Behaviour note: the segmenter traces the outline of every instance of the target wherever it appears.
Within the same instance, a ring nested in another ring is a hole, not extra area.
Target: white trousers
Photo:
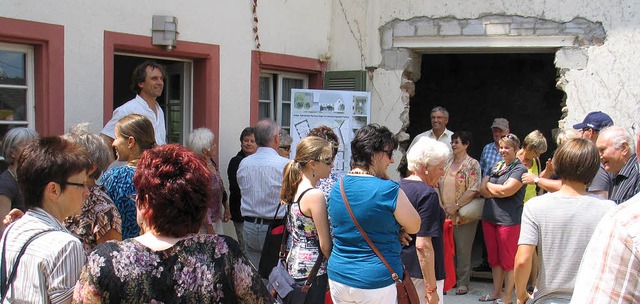
[[[374,289],[364,289],[356,288],[333,281],[329,278],[329,283],[332,301],[336,304],[348,303],[369,304],[392,304],[397,303],[397,291],[394,283],[386,287]]]

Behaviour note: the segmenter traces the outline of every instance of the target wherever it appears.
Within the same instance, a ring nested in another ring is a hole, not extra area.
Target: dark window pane
[[[300,79],[283,78],[283,82],[282,85],[283,89],[282,96],[282,100],[287,101],[291,101],[291,89],[302,89],[304,84],[304,81]]]
[[[260,102],[259,105],[259,119],[270,118],[270,103],[266,103]]]
[[[13,120],[22,121],[27,120],[26,113],[26,89],[0,88],[0,120]]]
[[[270,77],[260,77],[259,84],[259,99],[262,100],[271,100],[271,94],[270,81]]]
[[[25,85],[26,83],[25,69],[26,63],[26,53],[12,51],[0,50],[0,84],[17,85]]]

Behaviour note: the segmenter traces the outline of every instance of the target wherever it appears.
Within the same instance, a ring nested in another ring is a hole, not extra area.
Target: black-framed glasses
[[[382,150],[380,151],[386,153],[389,157],[390,158],[394,157],[393,156],[393,154],[394,150]]]
[[[287,151],[290,151],[291,149],[291,145],[287,145],[283,146],[279,146],[279,150],[280,149]]]
[[[66,181],[60,184],[65,185],[70,185],[82,188],[87,188],[88,190],[88,186],[86,182],[82,183],[78,183]]]

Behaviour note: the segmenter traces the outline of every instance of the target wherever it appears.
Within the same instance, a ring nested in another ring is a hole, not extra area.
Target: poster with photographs
[[[293,139],[291,158],[295,158],[295,148],[298,142],[307,135],[312,128],[323,125],[330,127],[336,134],[339,139],[338,153],[334,162],[333,172],[340,173],[346,173],[350,168],[350,144],[356,130],[370,123],[370,92],[292,89],[291,130],[290,134]]]

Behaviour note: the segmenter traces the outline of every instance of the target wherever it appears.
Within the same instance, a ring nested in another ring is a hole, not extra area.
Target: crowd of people
[[[640,208],[640,182],[635,138],[603,112],[590,112],[584,120],[557,136],[558,148],[547,162],[539,158],[549,147],[542,133],[536,129],[520,141],[504,118],[495,118],[490,127],[494,141],[485,145],[479,161],[467,154],[474,141],[470,132],[447,130],[449,114],[442,106],[431,110],[432,128],[414,138],[399,169],[403,178],[395,182],[387,173],[400,142],[387,127],[371,123],[356,131],[350,144],[351,170],[341,175],[333,169],[340,139],[329,126],[318,126],[296,142],[272,120],[262,120],[240,132],[240,149],[227,166],[228,195],[216,161],[215,133],[204,127],[191,131],[187,146],[166,143],[164,117],[156,99],[162,93],[165,72],[161,66],[147,61],[135,69],[132,84],[136,97],[114,111],[113,118],[99,134],[92,134],[85,123],[74,127],[65,135],[41,137],[27,128],[14,128],[5,135],[1,149],[9,168],[0,175],[0,214],[3,218],[0,265],[0,302],[49,303],[177,303],[181,302],[224,303],[324,303],[328,292],[333,303],[397,303],[396,280],[412,281],[422,303],[444,303],[444,293],[455,286],[456,296],[471,291],[472,249],[478,226],[493,280],[493,289],[477,300],[488,303],[523,303],[630,303],[640,300],[640,265],[638,239]],[[259,271],[268,251],[280,250],[265,243],[275,224],[286,223],[284,266],[293,282],[291,287],[301,287],[306,297],[295,300],[268,289],[266,281],[270,276]],[[232,220],[237,240],[225,235],[222,223]]]

